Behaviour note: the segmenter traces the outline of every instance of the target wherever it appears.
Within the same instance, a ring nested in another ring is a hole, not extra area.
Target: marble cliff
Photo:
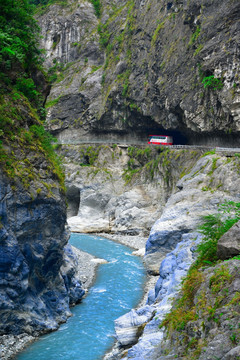
[[[42,46],[46,52],[45,64],[54,81],[47,103],[48,110],[47,117],[49,127],[63,143],[92,139],[102,139],[103,133],[105,139],[134,141],[146,139],[149,133],[166,131],[174,136],[175,143],[180,143],[220,145],[239,144],[239,1],[199,1],[176,0],[169,2],[160,0],[114,1],[101,0],[101,14],[96,15],[91,2],[70,0],[52,5],[36,14],[42,31]]]
[[[3,140],[1,144],[0,203],[0,315],[1,319],[0,330],[0,358],[9,358],[1,347],[9,337],[11,345],[17,338],[17,343],[21,343],[21,339],[25,338],[29,340],[38,335],[55,329],[71,315],[70,306],[80,301],[84,293],[80,280],[76,275],[77,267],[77,259],[68,243],[70,233],[66,221],[66,199],[63,179],[63,175],[58,167],[54,154],[49,155],[43,141],[47,136],[29,103],[24,97],[15,101],[10,94],[1,97],[3,104],[1,108],[1,119],[5,123]],[[5,350],[12,350],[8,342]],[[11,116],[13,120],[9,121],[9,114],[12,110]]]

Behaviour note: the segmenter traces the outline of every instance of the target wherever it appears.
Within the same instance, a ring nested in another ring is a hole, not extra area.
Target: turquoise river
[[[66,323],[60,326],[59,330],[44,336],[30,346],[22,353],[17,358],[17,360],[82,360],[100,360],[106,352],[114,343],[114,320],[136,306],[143,295],[143,288],[145,277],[145,271],[141,259],[135,256],[131,255],[132,249],[113,241],[101,237],[78,234],[72,234],[70,241],[72,245],[97,257],[105,259],[109,263],[99,265],[97,272],[96,280],[86,296],[80,304],[71,309],[73,314]]]

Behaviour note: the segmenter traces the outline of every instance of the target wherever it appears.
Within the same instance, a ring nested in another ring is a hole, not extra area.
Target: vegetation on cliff
[[[0,125],[0,164],[6,175],[13,180],[19,179],[26,188],[29,188],[31,181],[39,180],[43,184],[47,184],[41,176],[39,170],[42,166],[47,172],[60,181],[62,189],[64,186],[64,179],[59,160],[55,153],[51,144],[53,140],[52,136],[45,131],[43,126],[45,114],[44,103],[44,87],[46,87],[46,82],[40,69],[41,61],[41,52],[38,48],[38,40],[39,30],[36,21],[33,17],[33,9],[28,0],[16,1],[5,0],[1,1],[0,30],[0,116],[1,120]]]
[[[61,183],[61,187],[64,188],[64,178],[59,159],[55,153],[52,144],[53,137],[45,131],[42,123],[39,119],[36,110],[31,105],[27,98],[23,95],[12,90],[9,94],[0,94],[1,105],[0,110],[1,123],[0,124],[0,165],[7,176],[14,181],[19,180],[23,184],[25,188],[29,188],[32,181],[34,182],[38,180],[40,184],[44,185],[51,194],[51,189],[47,183],[46,176],[40,172],[40,168],[43,168],[49,176],[54,178]]]
[[[124,178],[127,183],[136,180],[137,176],[142,173],[145,177],[147,181],[147,179],[153,180],[156,173],[160,172],[165,183],[171,189],[174,185],[176,180],[174,172],[177,166],[181,163],[182,172],[180,175],[180,177],[184,176],[186,172],[190,171],[191,168],[197,159],[201,156],[201,152],[195,151],[193,150],[186,154],[184,149],[178,150],[172,150],[163,146],[156,146],[153,148],[150,146],[141,149],[131,145],[128,149],[129,162],[128,160],[127,168],[124,171]],[[186,163],[186,156],[189,158],[187,165]],[[173,180],[175,177],[175,181]]]
[[[214,214],[206,215],[203,219],[203,223],[200,227],[200,231],[203,233],[204,237],[203,242],[199,245],[198,250],[199,255],[194,267],[198,268],[208,264],[212,265],[218,261],[217,252],[217,244],[222,235],[228,231],[234,224],[240,220],[240,203],[236,203],[232,202],[226,202],[218,206],[218,213]]]
[[[174,302],[172,311],[167,314],[160,327],[166,327],[167,333],[168,345],[163,344],[163,352],[166,354],[171,352],[172,347],[178,347],[177,354],[182,359],[197,359],[212,338],[209,334],[210,329],[217,327],[222,334],[227,333],[228,339],[233,348],[240,344],[240,324],[238,321],[240,318],[240,294],[232,284],[238,277],[240,255],[233,258],[238,263],[225,261],[225,262],[220,261],[217,256],[217,243],[221,236],[229,230],[240,218],[240,203],[226,202],[219,206],[218,214],[205,216],[204,221],[200,228],[204,236],[202,243],[198,247],[199,256],[190,269],[187,276],[183,282],[180,294]]]
[[[37,46],[37,35],[39,31],[36,20],[32,17],[33,9],[28,0],[15,1],[13,0],[2,0],[0,7],[0,56],[1,60],[0,65],[1,77],[1,81],[4,81],[8,84],[19,79],[20,75],[26,76],[34,64],[39,64],[39,56],[40,52]],[[23,72],[17,75],[17,77],[9,77],[9,72],[16,70],[16,68]]]

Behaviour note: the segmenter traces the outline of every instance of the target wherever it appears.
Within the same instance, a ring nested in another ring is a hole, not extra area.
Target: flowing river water
[[[44,336],[30,346],[22,353],[17,358],[17,360],[82,360],[100,360],[108,349],[114,344],[114,320],[136,306],[142,297],[145,277],[145,271],[141,258],[131,255],[132,249],[113,241],[101,237],[78,234],[72,234],[70,241],[72,245],[97,257],[105,259],[109,263],[99,265],[95,282],[82,302],[72,309],[73,316],[64,324],[60,326],[59,330]]]

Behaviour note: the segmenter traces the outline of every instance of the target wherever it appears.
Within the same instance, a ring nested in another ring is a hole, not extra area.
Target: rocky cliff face
[[[147,236],[154,221],[158,219],[164,208],[167,200],[175,190],[175,186],[179,178],[185,171],[190,170],[204,151],[187,151],[139,147],[107,146],[64,145],[59,148],[59,153],[63,158],[66,176],[66,180],[68,204],[68,223],[74,231],[85,232],[102,231],[121,234]]]
[[[47,136],[40,124],[35,113],[25,98],[13,99],[10,94],[1,97],[2,104],[1,111],[1,118],[5,126],[1,131],[0,158],[1,173],[0,178],[0,314],[1,318],[0,335],[9,334],[18,335],[24,333],[34,335],[51,330],[56,329],[61,322],[65,321],[70,314],[69,306],[79,301],[84,293],[79,280],[75,276],[76,259],[71,249],[67,244],[69,237],[69,231],[66,227],[66,201],[63,186],[63,179],[57,169],[57,165],[46,142]],[[14,113],[9,114],[11,108]],[[9,111],[4,111],[6,106]]]
[[[197,256],[196,249],[201,240],[201,234],[197,231],[204,215],[218,213],[218,206],[226,200],[239,202],[239,183],[238,179],[239,159],[238,153],[227,157],[222,154],[207,154],[198,159],[190,170],[186,170],[186,174],[176,182],[176,186],[169,197],[163,209],[160,217],[152,227],[146,246],[146,254],[145,259],[147,264],[152,263],[159,264],[159,276],[155,288],[149,292],[147,304],[139,309],[134,310],[118,319],[115,325],[119,348],[114,349],[105,359],[140,359],[145,360],[160,359],[212,359],[213,353],[217,353],[220,359],[237,359],[239,348],[239,293],[238,289],[239,279],[239,258],[226,264],[223,263],[206,270],[198,270],[197,277],[199,284],[193,287],[196,291],[191,311],[197,311],[198,321],[194,321],[190,314],[183,324],[182,315],[179,315],[177,329],[165,331],[159,327],[172,306],[172,300],[180,289],[181,283],[191,265]],[[239,240],[239,233],[232,236],[229,232],[226,236],[229,245],[225,252],[227,253],[234,247],[234,254],[238,253]],[[210,278],[223,281],[219,294],[209,286]],[[221,274],[229,274],[225,280],[221,280]],[[202,296],[205,288],[207,296],[201,298],[200,292]],[[227,343],[224,348],[220,347],[221,342]],[[199,280],[198,276],[203,271],[203,277]],[[227,295],[223,302],[225,290]],[[198,292],[198,285],[202,287]],[[218,278],[213,277],[218,274]],[[222,270],[221,266],[226,268]]]
[[[218,203],[223,199],[234,200],[239,196],[239,181],[238,177],[239,165],[239,155],[233,151],[226,152],[218,151],[206,152],[202,149],[191,150],[169,149],[139,146],[134,147],[97,145],[93,146],[79,145],[65,145],[59,147],[58,152],[63,158],[66,177],[69,222],[78,231],[90,232],[99,230],[110,232],[135,233],[139,235],[147,234],[151,230],[147,245],[147,253],[153,253],[171,238],[172,244],[168,243],[168,248],[175,246],[183,233],[196,228],[199,217],[211,211],[215,212]]]
[[[32,334],[42,330],[55,329],[58,323],[66,319],[69,314],[69,306],[70,284],[66,274],[61,274],[61,267],[64,262],[64,247],[67,243],[69,235],[65,228],[65,207],[64,200],[61,196],[56,194],[54,198],[45,198],[46,194],[38,196],[34,199],[22,188],[18,187],[18,192],[12,191],[7,178],[1,177],[1,298],[1,334],[28,332]],[[79,296],[82,291],[79,284]]]
[[[65,145],[58,148],[58,152],[63,158],[66,176],[66,180],[68,204],[68,223],[73,231],[82,232],[103,232],[126,235],[148,236],[145,260],[150,272],[158,274],[160,264],[165,254],[174,248],[184,234],[195,231],[199,224],[202,216],[216,212],[218,205],[221,201],[228,200],[238,201],[239,193],[239,181],[238,177],[239,161],[238,154],[233,151],[225,152],[206,152],[202,149],[192,150],[150,148],[142,146],[134,147],[97,145],[93,146],[77,145]]]
[[[177,182],[176,186],[178,191],[170,197],[160,219],[153,225],[146,247],[146,251],[150,253],[156,251],[160,248],[164,247],[165,243],[173,242],[177,243],[181,237],[181,234],[197,228],[201,217],[210,213],[215,213],[218,205],[225,201],[239,201],[239,188],[238,171],[239,165],[238,154],[234,154],[233,157],[226,157],[219,154],[208,154],[198,160],[192,168],[190,172]]]
[[[134,141],[145,139],[150,132],[173,134],[175,143],[198,143],[233,146],[239,144],[239,96],[239,0],[226,0],[222,2],[195,1],[122,1],[114,2],[102,1],[102,14],[99,20],[95,16],[93,7],[89,2],[71,0],[65,8],[58,5],[49,6],[45,14],[38,16],[43,36],[42,47],[46,49],[46,65],[55,78],[48,102],[48,124],[50,129],[55,132],[62,142],[70,142],[101,137],[104,133],[105,139]]]
[[[196,358],[200,360],[211,359],[215,357],[224,360],[239,360],[240,340],[239,322],[240,318],[239,275],[239,258],[204,270],[200,274],[199,285],[195,285],[192,308],[191,307],[192,314],[197,314],[197,318],[189,320],[187,323],[181,325],[171,333],[165,334],[161,345],[155,349],[151,359],[155,360],[176,359],[191,359]]]

